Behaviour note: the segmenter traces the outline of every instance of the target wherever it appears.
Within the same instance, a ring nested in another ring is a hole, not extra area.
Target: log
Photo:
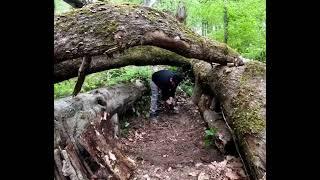
[[[229,67],[216,64],[213,65],[202,61],[199,61],[193,65],[194,74],[198,74],[198,86],[209,87],[219,100],[228,123],[235,133],[246,163],[250,170],[251,175],[253,179],[262,179],[266,173],[266,73],[266,69],[265,64],[257,61],[248,61],[244,66],[236,67]]]
[[[178,55],[177,54],[164,49],[152,46],[137,46],[128,49],[123,52],[115,57],[109,57],[105,55],[96,56],[92,57],[92,60],[89,68],[86,73],[90,74],[110,69],[118,68],[130,65],[142,66],[149,65],[164,65],[181,66],[189,69],[191,67],[188,59]],[[82,62],[82,58],[75,59],[54,64],[54,77],[53,79],[54,83],[60,82],[74,77],[77,77],[79,68],[80,68]]]
[[[124,155],[119,148],[119,146],[114,138],[114,125],[110,120],[113,114],[119,114],[123,113],[132,106],[134,102],[142,96],[147,90],[146,86],[141,81],[137,81],[126,85],[122,84],[113,87],[96,89],[87,93],[80,94],[76,97],[68,97],[56,100],[54,103],[54,121],[55,125],[54,136],[55,167],[56,177],[62,178],[68,177],[71,179],[106,179],[110,178],[119,179],[128,179],[132,173],[135,167],[134,161]],[[110,115],[105,121],[102,117],[105,111]]]
[[[211,89],[214,89],[223,105],[223,109],[227,118],[232,126],[237,135],[250,168],[253,175],[256,179],[260,179],[264,177],[266,173],[266,69],[265,64],[256,61],[248,62],[246,66],[237,68],[231,68],[231,73],[226,73],[228,68],[216,65],[213,70],[210,83]]]
[[[86,56],[92,56],[107,55],[111,57],[118,54],[131,47],[142,45],[152,45],[166,49],[189,58],[197,58],[209,62],[213,62],[225,65],[228,63],[242,64],[237,61],[239,54],[228,46],[226,44],[207,39],[197,34],[177,21],[173,16],[157,10],[148,7],[130,4],[125,4],[117,5],[101,3],[94,3],[72,11],[59,15],[55,15],[54,26],[54,63],[58,63],[63,61],[70,60]]]

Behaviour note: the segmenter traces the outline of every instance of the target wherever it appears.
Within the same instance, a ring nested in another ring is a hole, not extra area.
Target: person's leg
[[[159,89],[155,83],[151,80],[150,82],[151,94],[150,111],[150,117],[154,117],[157,116],[158,103],[159,95]]]

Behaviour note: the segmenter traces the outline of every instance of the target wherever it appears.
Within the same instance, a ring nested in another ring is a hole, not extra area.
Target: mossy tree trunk
[[[255,61],[248,61],[244,66],[236,67],[229,67],[216,64],[212,66],[211,64],[202,61],[193,65],[194,72],[198,77],[196,86],[210,88],[211,92],[219,101],[222,107],[223,112],[236,137],[241,149],[242,154],[253,178],[258,180],[265,178],[266,170],[266,77],[265,75],[266,71],[265,64]],[[207,104],[212,104],[209,99]],[[199,94],[194,97],[201,97]],[[201,90],[200,93],[204,93]]]
[[[225,65],[229,63],[237,62],[239,54],[225,44],[210,40],[198,35],[180,23],[172,16],[151,8],[135,5],[121,4],[123,5],[115,5],[100,3],[94,3],[64,14],[55,16],[54,27],[54,63],[58,63],[64,61],[86,56],[96,56],[104,54],[112,57],[116,56],[124,50],[134,46],[143,45],[151,45],[163,48],[172,51],[189,58],[195,58],[210,62],[218,63]]]
[[[92,58],[91,64],[87,72],[89,74],[98,72],[110,69],[118,68],[130,65],[142,66],[151,65],[165,65],[180,66],[188,68],[191,68],[191,66],[188,59],[166,50],[152,46],[137,46],[128,49],[122,52],[122,54],[114,58],[106,56],[107,55],[96,56]],[[72,60],[68,61],[64,61],[60,63],[54,64],[54,83],[55,83],[75,77],[77,77],[78,73],[78,69],[80,68],[82,62],[82,58]]]
[[[137,82],[132,84],[122,85],[118,85],[114,87],[97,89],[87,93],[80,94],[76,97],[69,97],[55,100],[54,105],[54,149],[55,171],[55,179],[67,179],[67,177],[74,180],[89,179],[116,179],[128,179],[135,167],[134,161],[124,155],[121,151],[117,142],[114,138],[113,134],[115,130],[115,124],[109,120],[114,113],[122,113],[132,106],[133,102],[140,98],[147,89],[144,84]],[[106,120],[101,119],[103,112],[107,112],[110,114]]]

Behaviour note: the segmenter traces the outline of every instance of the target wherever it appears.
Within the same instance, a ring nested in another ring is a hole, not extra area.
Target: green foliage
[[[150,79],[152,72],[151,68],[146,66],[144,67],[129,66],[121,68],[109,70],[101,72],[88,75],[85,80],[83,84],[82,89],[80,92],[85,92],[98,88],[106,86],[111,86],[119,83],[123,83],[130,82],[135,79],[140,79],[144,81],[148,81]],[[72,78],[72,79],[61,82],[54,85],[54,96],[55,98],[59,98],[71,95],[74,87],[76,83],[77,78]]]
[[[135,115],[138,116],[147,117],[149,113],[149,109],[145,107],[150,107],[150,96],[142,96],[138,101],[134,102],[135,111]]]
[[[192,95],[193,91],[194,83],[192,83],[190,79],[185,79],[187,80],[182,81],[179,85],[184,92],[190,97]]]
[[[215,128],[211,128],[206,130],[205,131],[205,137],[204,141],[206,146],[211,146],[214,140],[217,130]]]
[[[119,120],[120,131],[120,135],[121,137],[125,137],[127,136],[129,132],[130,124],[128,121],[128,117],[124,116],[120,122]]]
[[[67,80],[59,83],[54,84],[54,98],[58,98],[67,96],[71,95],[73,91],[73,87],[74,87],[76,83],[76,79],[72,78],[74,79]]]
[[[131,82],[136,79],[139,79],[146,82],[150,81],[152,73],[152,69],[148,66],[127,66],[122,68],[109,70],[88,75],[85,80],[81,89],[81,93],[89,91],[95,89],[107,86],[111,86],[116,84],[123,83]],[[59,83],[54,84],[54,98],[60,98],[72,95],[72,92],[78,78],[73,78]],[[194,84],[192,83],[190,79],[186,79],[179,84],[179,85],[184,92],[189,96],[193,95],[192,94]],[[144,99],[143,102],[142,107],[145,107],[148,102],[149,104],[149,99]],[[170,66],[166,69],[170,69],[177,72],[177,67]],[[147,112],[138,111],[144,115]],[[150,83],[145,83],[148,85]]]
[[[64,0],[54,0],[55,8],[55,14],[59,14],[70,11],[72,8],[72,6],[71,6],[63,1]]]
[[[223,42],[224,38],[223,18],[224,14],[224,6],[226,6],[228,15],[228,45],[236,50],[244,57],[265,62],[266,54],[266,32],[265,28],[266,14],[266,9],[265,0],[226,0],[224,5],[224,0],[184,0],[187,10],[187,26],[199,32],[203,21],[208,23],[207,36],[218,41]],[[156,4],[155,8],[161,10],[175,13],[179,0],[169,0],[167,1],[161,1]]]

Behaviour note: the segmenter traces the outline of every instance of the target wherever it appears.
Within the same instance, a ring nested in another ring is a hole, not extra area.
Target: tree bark
[[[80,8],[84,6],[85,4],[83,1],[79,0],[62,0],[65,2],[70,5],[74,8]]]
[[[97,3],[87,5],[80,9],[60,15],[55,16],[54,29],[54,63],[56,63],[85,56],[96,56],[105,54],[111,57],[115,54],[120,53],[124,50],[134,46],[143,45],[151,45],[163,48],[172,51],[189,58],[195,58],[210,62],[218,63],[225,65],[229,62],[233,62],[240,55],[225,44],[204,38],[193,32],[177,21],[174,17],[162,12],[146,7],[126,4],[120,5],[112,5],[101,3]]]
[[[186,24],[187,12],[186,7],[183,2],[180,1],[177,8],[175,18],[176,16],[176,18],[179,22],[184,24],[185,26]]]
[[[89,74],[115,68],[118,68],[130,65],[142,66],[149,65],[165,65],[180,66],[188,68],[191,68],[191,66],[188,59],[166,50],[152,46],[136,46],[126,50],[120,54],[113,58],[109,57],[106,55],[97,56],[92,58],[89,69],[87,69],[86,74]],[[54,65],[54,83],[60,82],[78,76],[78,71],[80,67],[82,62],[82,58],[77,58],[79,59],[70,60],[55,64]]]
[[[224,43],[226,43],[227,45],[228,39],[228,14],[226,0],[224,0],[224,15],[223,17],[224,21],[224,25],[223,23],[224,27]]]
[[[128,179],[135,167],[134,161],[127,157],[120,151],[119,146],[113,137],[114,128],[110,118],[114,113],[123,113],[139,98],[140,98],[147,89],[143,83],[138,82],[126,85],[119,85],[114,87],[97,89],[88,93],[79,94],[77,97],[70,97],[59,99],[54,102],[54,121],[55,125],[54,136],[54,148],[56,176],[61,179],[66,179],[65,177],[72,179],[107,179],[110,177],[117,179]],[[101,119],[101,115],[106,111],[110,114],[106,121]]]
[[[75,87],[74,86],[73,96],[76,96],[80,91],[83,83],[85,79],[85,77],[87,73],[87,71],[90,66],[90,64],[92,60],[92,58],[90,57],[84,56],[86,57],[83,57],[82,63],[78,71],[78,77]]]
[[[253,179],[262,179],[266,173],[266,102],[266,78],[265,73],[266,71],[265,64],[255,61],[249,61],[244,66],[236,67],[229,67],[216,64],[212,65],[203,61],[199,61],[193,65],[194,74],[198,74],[198,86],[209,87],[219,100],[228,123],[234,131],[241,149],[242,154],[250,171],[250,173]]]

